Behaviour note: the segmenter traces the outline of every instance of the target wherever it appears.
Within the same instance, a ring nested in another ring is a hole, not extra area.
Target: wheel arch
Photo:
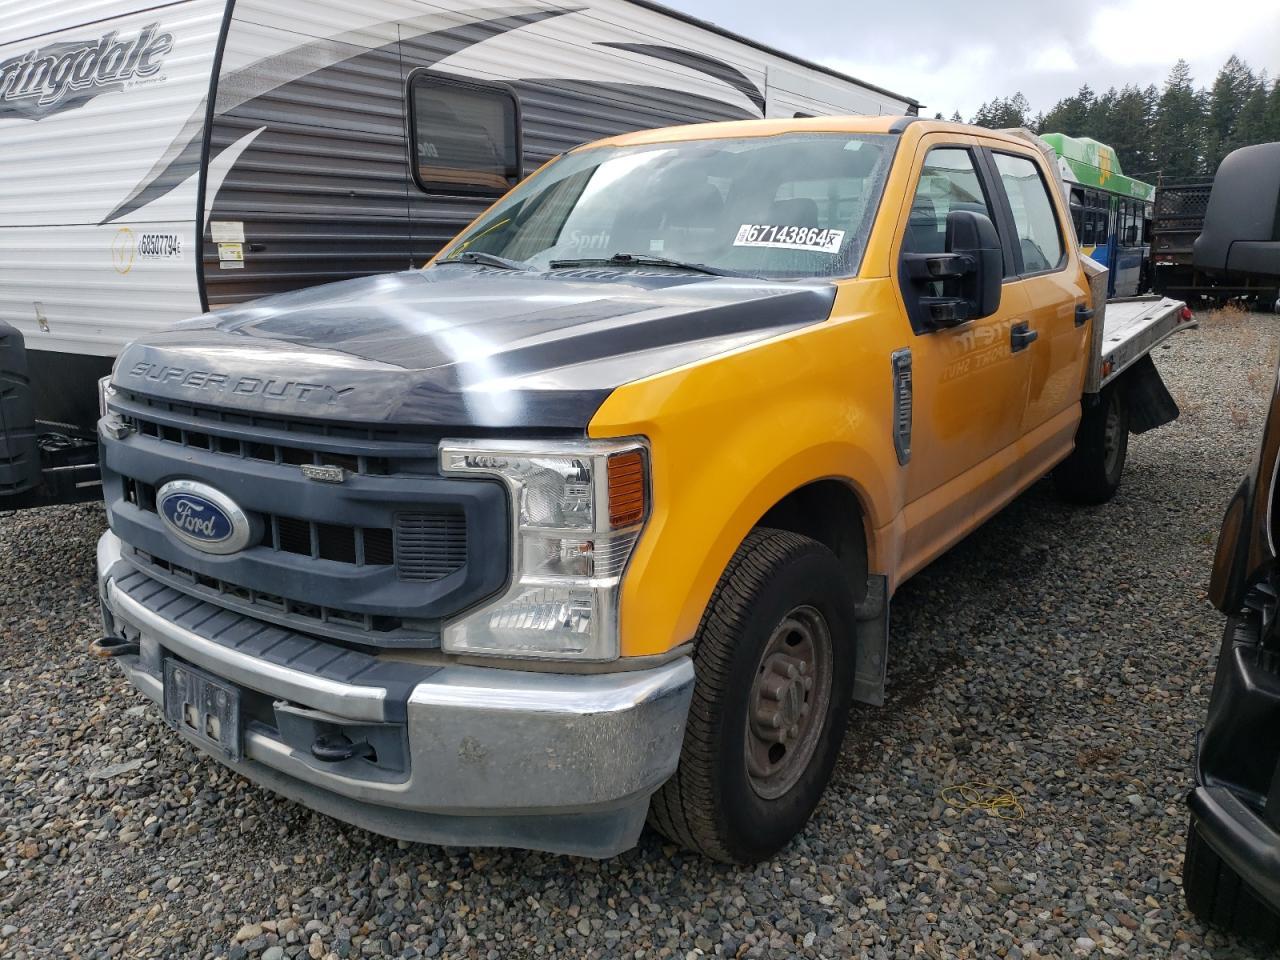
[[[828,477],[815,480],[794,489],[781,498],[762,515],[752,528],[765,527],[787,530],[810,538],[824,545],[834,553],[847,573],[856,603],[862,603],[866,596],[870,559],[868,546],[875,534],[867,526],[867,512],[858,493],[850,482],[840,478]]]
[[[621,614],[623,655],[656,654],[693,639],[717,584],[739,547],[756,527],[772,526],[809,536],[831,547],[849,570],[855,601],[860,601],[867,590],[868,572],[892,551],[881,543],[882,525],[895,515],[887,491],[878,485],[885,475],[873,453],[845,443],[831,441],[799,450],[772,463],[732,461],[703,464],[707,468],[678,476],[665,474],[662,461],[654,462],[654,510],[624,581]],[[855,478],[868,476],[870,484]]]

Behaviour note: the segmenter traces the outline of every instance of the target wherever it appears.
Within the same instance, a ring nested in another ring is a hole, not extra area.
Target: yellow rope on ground
[[[988,782],[971,782],[943,787],[941,797],[948,806],[966,811],[979,810],[1001,819],[1010,820],[1021,820],[1025,815],[1024,808],[1011,790]]]

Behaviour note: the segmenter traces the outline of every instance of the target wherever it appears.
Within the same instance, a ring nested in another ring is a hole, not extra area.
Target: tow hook
[[[331,763],[357,758],[376,760],[376,751],[365,739],[355,743],[343,733],[331,733],[318,736],[310,749],[314,758],[322,762]]]
[[[95,639],[89,642],[87,650],[91,656],[103,658],[113,658],[128,655],[136,655],[140,653],[139,643],[120,637],[108,636]]]

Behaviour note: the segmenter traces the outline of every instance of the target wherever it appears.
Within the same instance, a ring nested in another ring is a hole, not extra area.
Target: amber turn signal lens
[[[610,526],[615,529],[631,526],[640,522],[645,516],[645,482],[643,454],[639,451],[629,451],[610,456],[607,463],[607,478]]]

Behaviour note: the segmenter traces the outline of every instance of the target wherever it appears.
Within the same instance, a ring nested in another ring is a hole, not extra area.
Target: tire
[[[42,478],[34,409],[34,399],[28,371],[27,357],[22,334],[9,324],[0,321],[0,497],[23,492],[37,486]],[[5,506],[0,500],[0,510]]]
[[[1223,931],[1254,940],[1271,947],[1280,945],[1280,916],[1262,901],[1246,883],[1217,855],[1200,834],[1193,817],[1188,828],[1183,877],[1183,887],[1188,907],[1202,921]]]
[[[771,857],[802,830],[828,783],[847,725],[854,678],[854,608],[852,588],[844,568],[830,550],[810,538],[779,530],[758,527],[738,548],[716,587],[695,638],[696,683],[677,773],[651,798],[649,825],[680,845],[726,863],[750,864]],[[796,669],[796,661],[809,663],[803,673]],[[786,736],[790,744],[778,743],[769,738]]]
[[[1085,410],[1077,430],[1073,452],[1053,472],[1057,493],[1068,502],[1089,505],[1105,503],[1112,498],[1120,486],[1126,459],[1129,434],[1129,410],[1122,384],[1116,383],[1102,390],[1097,404]]]

